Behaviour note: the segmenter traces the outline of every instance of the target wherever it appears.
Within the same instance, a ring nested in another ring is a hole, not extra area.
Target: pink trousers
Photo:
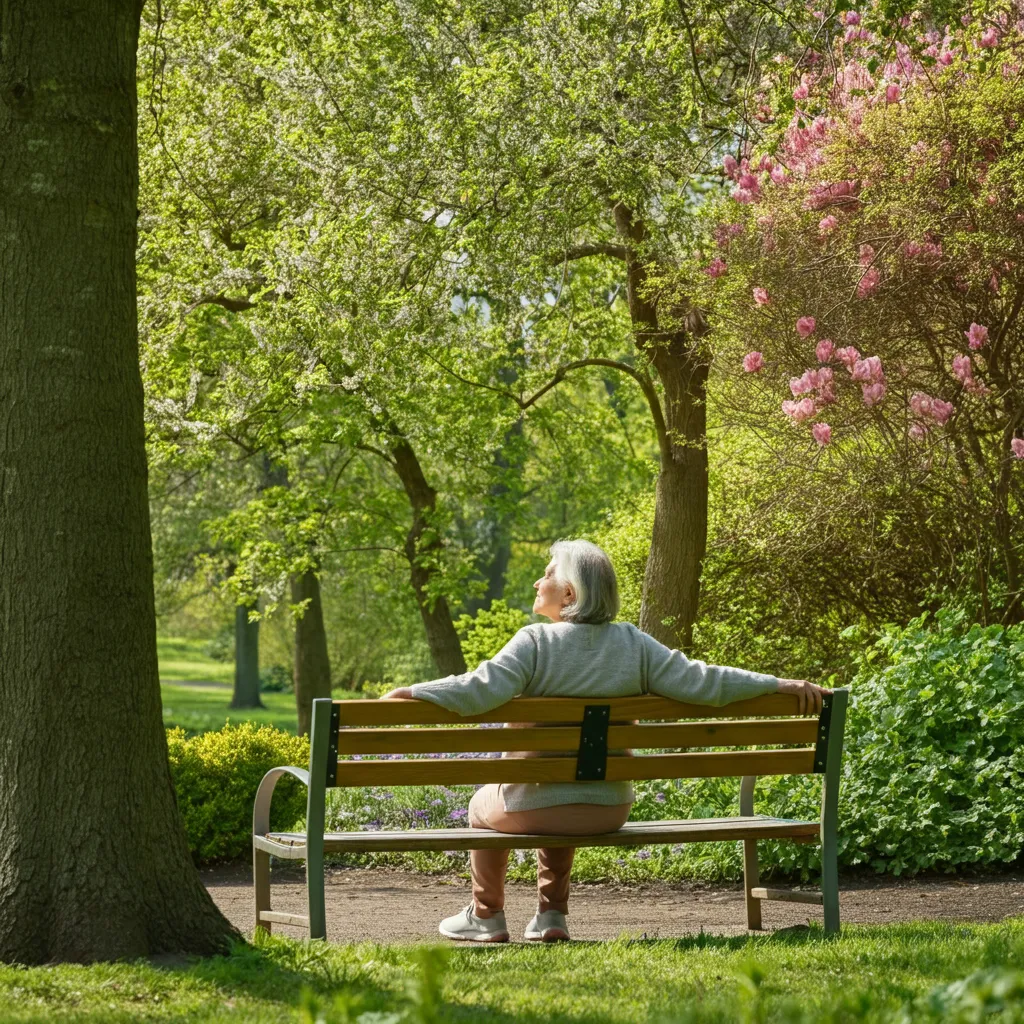
[[[631,805],[571,804],[514,812],[505,811],[499,785],[486,785],[475,793],[468,808],[470,826],[512,834],[594,835],[618,830],[628,819]],[[485,919],[504,909],[504,885],[509,853],[508,849],[471,850],[471,870],[475,914]],[[571,869],[575,852],[574,848],[538,848],[538,907],[540,911],[553,910],[567,913]]]

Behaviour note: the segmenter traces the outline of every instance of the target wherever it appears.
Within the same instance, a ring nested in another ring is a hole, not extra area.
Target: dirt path
[[[745,933],[742,888],[737,884],[710,885],[657,883],[648,885],[580,884],[573,886],[570,923],[574,939],[612,939],[623,933],[653,937],[678,937],[701,930],[724,935]],[[338,942],[367,940],[385,942],[433,941],[438,938],[437,921],[469,903],[469,881],[369,869],[329,870],[326,887],[328,939]],[[849,879],[842,882],[841,910],[845,923],[874,924],[930,920],[993,922],[1024,913],[1024,873],[959,877],[939,876],[902,880],[889,878]],[[244,933],[252,931],[252,874],[238,868],[218,868],[203,873],[204,880],[219,908]],[[764,924],[770,930],[821,920],[819,907],[771,901],[763,906]],[[277,872],[272,887],[273,909],[305,914],[302,874]],[[506,917],[515,939],[536,908],[534,887],[510,883],[506,896]],[[301,936],[299,929],[274,925],[276,934]]]

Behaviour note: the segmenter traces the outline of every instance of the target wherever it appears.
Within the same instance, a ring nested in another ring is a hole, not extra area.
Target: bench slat
[[[662,697],[646,696],[615,698],[565,698],[559,697],[517,698],[483,715],[461,716],[424,700],[347,700],[336,702],[340,709],[341,726],[369,726],[533,722],[582,723],[584,707],[590,704],[610,704],[612,720],[653,719],[725,719],[796,716],[799,711],[797,697],[789,694],[771,694],[749,700],[736,702],[720,708],[682,703]]]
[[[491,849],[495,848],[534,849],[541,847],[570,847],[623,846],[771,838],[815,839],[821,826],[816,822],[752,816],[716,819],[669,821],[630,822],[617,832],[586,836],[505,834],[482,829],[424,829],[405,831],[328,833],[325,837],[324,852],[346,852]],[[300,833],[268,833],[266,838],[280,845],[305,844],[305,835]]]
[[[466,784],[564,782],[576,781],[576,757],[471,758],[439,760],[344,761],[337,765],[336,786],[455,785]],[[725,777],[751,775],[811,774],[814,769],[814,747],[764,751],[737,751],[608,757],[605,781]]]
[[[338,749],[340,754],[492,752],[513,749],[521,751],[575,751],[579,744],[580,730],[578,726],[552,726],[511,730],[474,728],[394,728],[386,729],[352,728],[339,730]],[[609,726],[608,745],[610,749],[656,749],[719,746],[812,743],[816,740],[818,724],[814,717],[739,721]]]

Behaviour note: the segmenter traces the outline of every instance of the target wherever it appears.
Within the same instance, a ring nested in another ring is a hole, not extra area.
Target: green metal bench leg
[[[254,934],[261,930],[267,935],[271,934],[271,922],[261,920],[261,911],[271,911],[270,886],[270,854],[254,847],[253,852],[254,902]]]
[[[743,840],[744,853],[743,857],[746,916],[748,930],[762,930],[761,900],[752,894],[752,889],[758,885],[759,877],[757,846],[757,839]],[[740,816],[749,817],[754,816],[754,789],[756,782],[756,776],[746,776],[741,778],[740,797]]]
[[[333,701],[326,699],[314,700],[311,733],[311,754],[306,823],[306,865],[309,930],[309,939],[326,939],[326,920],[323,840],[325,823],[326,778]]]
[[[840,931],[837,836],[838,816],[838,805],[841,771],[842,750],[848,692],[844,690],[837,690],[833,695],[825,775],[823,783],[820,838],[821,844],[822,872],[821,882],[824,916],[824,930],[827,935],[836,934]]]

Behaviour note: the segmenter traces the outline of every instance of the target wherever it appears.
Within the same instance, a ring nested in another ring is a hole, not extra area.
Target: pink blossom
[[[859,183],[852,180],[842,180],[832,183],[822,183],[813,187],[810,194],[804,203],[805,208],[813,210],[823,209],[831,206],[851,204],[855,202],[860,189]]]
[[[704,272],[714,280],[726,274],[728,269],[727,265],[721,258],[716,258],[706,267]]]
[[[964,332],[965,336],[968,340],[969,347],[973,350],[977,350],[984,346],[988,340],[988,328],[973,322],[968,331]]]
[[[860,24],[861,20],[861,15],[855,11],[847,11],[844,15],[844,21],[847,26],[856,26]]]
[[[988,27],[979,39],[979,45],[986,48],[993,48],[997,46],[999,42],[999,33],[995,27]]]
[[[878,404],[885,397],[886,391],[886,385],[880,382],[862,384],[862,392],[864,404],[869,407]]]
[[[911,397],[909,404],[912,412],[920,418],[925,419],[932,417],[934,399],[922,392],[915,392]]]
[[[818,391],[818,397],[817,399],[819,406],[834,403],[837,399],[832,383],[829,381],[821,386]]]
[[[739,169],[739,165],[736,160],[732,155],[726,155],[723,161],[723,170],[727,176],[734,179],[737,177]]]
[[[973,379],[973,369],[970,357],[965,354],[959,354],[953,357],[952,364],[953,373],[964,384]]]
[[[887,104],[895,104],[900,100],[901,94],[901,86],[897,83],[891,83],[886,87],[885,94]]]
[[[836,349],[834,354],[848,369],[852,373],[855,365],[860,358],[860,353],[854,346],[849,346]]]
[[[769,172],[774,168],[775,164],[773,159],[769,154],[764,154],[760,159],[758,166],[759,170]]]
[[[782,404],[782,410],[793,422],[798,423],[810,418],[816,414],[816,406],[814,400],[808,397],[804,397],[798,401],[785,400]]]
[[[954,406],[950,403],[937,398],[932,401],[932,415],[938,425],[945,425],[954,410]]]
[[[813,383],[810,378],[810,371],[806,371],[801,377],[794,377],[790,379],[789,384],[792,395],[795,397],[805,394],[814,390],[816,386],[816,379]]]
[[[1015,458],[1020,459],[1024,459],[1024,439],[1015,437],[1011,441],[1011,449]]]
[[[760,184],[758,179],[755,175],[748,172],[741,175],[738,180],[738,184],[741,189],[746,189],[755,194],[760,190]]]
[[[731,198],[735,201],[741,204],[750,204],[756,201],[756,196],[750,190],[738,188],[731,192]]]
[[[885,379],[880,358],[875,355],[855,362],[851,370],[851,376],[854,381],[876,382]]]
[[[880,285],[881,281],[881,274],[877,267],[870,267],[863,275],[858,285],[856,293],[858,298],[863,299],[869,297],[875,293]]]
[[[743,361],[743,368],[745,372],[754,373],[761,371],[764,365],[763,354],[758,351],[752,351],[745,355]]]
[[[783,184],[787,181],[788,175],[784,168],[780,166],[775,166],[770,173],[770,177],[773,183],[778,184]]]
[[[833,342],[829,339],[821,339],[816,346],[816,357],[819,363],[826,363],[830,362],[833,356],[835,347]]]
[[[819,446],[824,446],[830,443],[831,439],[831,428],[829,424],[822,422],[812,425],[812,435]]]
[[[927,436],[928,432],[927,426],[918,422],[914,422],[908,430],[908,436],[914,440],[922,440]]]
[[[816,328],[816,321],[814,317],[806,316],[799,318],[796,322],[796,332],[800,337],[805,339],[811,336],[814,332]]]
[[[938,60],[941,64],[948,67],[953,63],[955,58],[953,53],[949,50],[945,50],[940,53]]]
[[[770,298],[766,288],[759,286],[753,287],[753,298],[756,304],[762,307],[768,305],[770,302]]]
[[[803,100],[809,97],[811,80],[809,75],[805,74],[801,76],[801,82],[793,91],[792,95],[794,100]]]
[[[863,243],[859,248],[858,262],[861,267],[866,267],[870,266],[876,255],[874,247],[867,243]]]
[[[824,236],[833,232],[838,225],[838,219],[833,215],[828,215],[819,221],[818,228],[820,234]]]

